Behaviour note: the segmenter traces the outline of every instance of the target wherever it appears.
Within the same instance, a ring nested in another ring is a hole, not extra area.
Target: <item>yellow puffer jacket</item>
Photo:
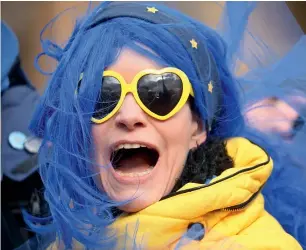
[[[247,249],[262,250],[274,250],[278,249],[291,250],[298,250],[302,249],[295,239],[284,231],[280,224],[264,209],[264,199],[260,192],[271,173],[273,164],[271,159],[261,148],[242,138],[234,138],[227,141],[227,152],[233,158],[235,167],[225,171],[207,185],[202,185],[190,183],[186,185],[174,195],[162,200],[135,214],[123,214],[113,225],[123,237],[119,241],[122,245],[126,240],[125,231],[132,238],[137,229],[136,244],[145,246],[145,249],[175,249],[179,242],[184,244],[178,249],[225,250]],[[200,234],[197,240],[180,239],[193,224],[195,228],[200,228]],[[131,241],[126,249],[133,249]],[[201,235],[201,228],[205,229]]]
[[[111,227],[118,233],[118,245],[116,249],[125,249],[129,250],[140,249],[150,249],[162,250],[166,249],[193,250],[244,250],[248,249],[257,250],[303,250],[294,238],[285,232],[281,226],[264,208],[264,199],[260,192],[271,173],[273,164],[271,159],[261,148],[242,138],[234,138],[227,141],[227,152],[233,158],[235,167],[225,171],[207,185],[202,185],[191,183],[186,185],[176,193],[136,213],[121,215]],[[184,236],[189,227],[199,229],[200,234],[196,240],[189,240]],[[84,249],[80,244],[76,243],[72,249]],[[47,249],[62,249],[54,244]],[[144,247],[135,249],[135,245]],[[134,235],[137,240],[133,241]]]

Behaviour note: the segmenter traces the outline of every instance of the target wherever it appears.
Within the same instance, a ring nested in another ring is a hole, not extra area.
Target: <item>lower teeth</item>
[[[149,169],[146,170],[146,171],[135,173],[124,173],[119,170],[115,170],[118,175],[122,176],[137,177],[146,175],[150,173],[154,167],[152,166],[150,166]]]

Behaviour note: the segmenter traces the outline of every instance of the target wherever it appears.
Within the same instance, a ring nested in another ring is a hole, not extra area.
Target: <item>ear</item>
[[[199,145],[205,142],[207,138],[207,134],[206,129],[204,123],[198,116],[193,114],[192,125],[191,137],[189,149],[195,148]]]

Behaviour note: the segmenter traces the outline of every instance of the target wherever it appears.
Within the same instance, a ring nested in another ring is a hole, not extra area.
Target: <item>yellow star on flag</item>
[[[197,48],[198,44],[193,38],[191,41],[190,39],[190,42],[192,46],[192,48],[196,48],[197,50],[198,46]]]
[[[159,10],[154,7],[147,7],[147,11],[153,13],[155,13]]]
[[[213,85],[211,81],[210,82],[208,85],[208,90],[211,94],[213,91]]]

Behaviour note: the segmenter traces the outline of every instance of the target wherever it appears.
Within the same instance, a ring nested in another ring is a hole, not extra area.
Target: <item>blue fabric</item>
[[[9,84],[8,78],[7,78],[10,71],[19,54],[19,45],[18,40],[16,36],[9,26],[7,25],[2,21],[1,22],[1,92],[8,88]]]
[[[28,153],[24,150],[17,150],[11,147],[9,143],[8,138],[11,132],[16,131],[23,132],[26,136],[30,136],[31,134],[28,128],[30,120],[39,99],[39,94],[28,85],[24,85],[22,86],[18,86],[7,89],[2,96],[1,117],[1,123],[2,127],[1,130],[2,134],[1,139],[1,169],[3,174],[12,179],[16,181],[22,181],[35,171],[36,171],[37,167],[35,167],[30,170],[23,173],[17,174],[13,174],[12,171],[20,164],[25,161],[29,159],[32,155]]]
[[[9,88],[9,83],[10,85],[8,77],[5,77],[1,82],[1,92],[2,92]]]
[[[246,105],[259,101],[265,98],[275,97],[287,103],[297,111],[301,119],[306,120],[305,112],[306,82],[306,37],[285,2],[257,2],[256,7],[248,17],[243,14],[248,12],[249,6],[242,2],[237,3],[229,2],[224,6],[223,19],[220,23],[219,28],[229,46],[229,63],[244,91],[242,102]],[[306,165],[305,141],[306,135],[306,126],[293,129],[293,138],[286,140],[278,133],[268,132],[261,135],[255,131],[262,139],[261,145],[265,146],[274,161],[274,169],[263,190],[266,210],[275,217],[286,231],[297,239],[304,249],[306,249]],[[271,117],[264,122],[272,122],[279,118]],[[245,72],[239,73],[241,66],[245,67]],[[258,116],[258,123],[262,122]]]

